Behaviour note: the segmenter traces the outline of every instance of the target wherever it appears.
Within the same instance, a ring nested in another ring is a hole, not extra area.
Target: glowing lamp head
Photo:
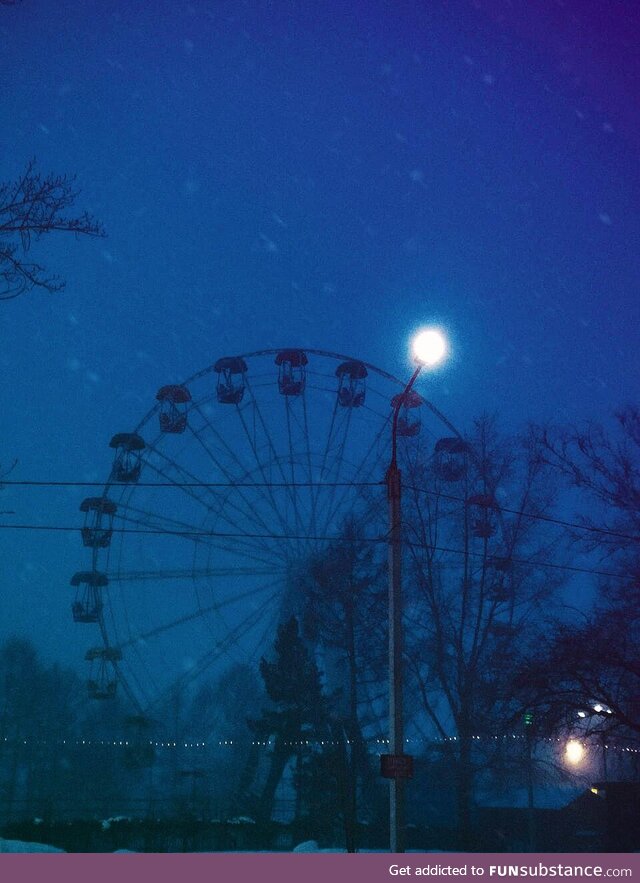
[[[565,747],[565,757],[568,763],[574,765],[578,765],[583,761],[585,754],[585,750],[582,744],[576,740],[573,739],[568,741]]]
[[[442,361],[446,356],[448,347],[447,342],[443,334],[437,329],[429,328],[420,332],[413,338],[412,345],[412,350],[415,361],[426,367],[434,367]]]

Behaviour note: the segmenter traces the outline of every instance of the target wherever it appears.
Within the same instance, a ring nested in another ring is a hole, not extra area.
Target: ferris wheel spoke
[[[332,445],[335,425],[339,407],[338,397],[334,396],[334,401],[329,428],[321,457],[318,478],[318,485],[313,492],[313,505],[316,523],[314,533],[318,530],[317,523],[320,512],[320,504],[321,484],[325,476],[325,471],[327,467],[327,461]],[[322,534],[326,533],[327,526],[325,523]]]
[[[247,507],[241,506],[237,503],[230,500],[229,495],[227,495],[224,509],[230,506],[240,515],[241,519],[246,520],[247,523],[256,525],[267,533],[270,533],[270,529],[259,514],[256,507],[252,507],[241,487],[236,486],[234,489],[240,498]],[[216,456],[210,446],[203,440],[201,432],[192,429],[192,434],[201,446],[204,451],[218,469],[225,477],[231,486],[234,484],[233,477]],[[236,526],[240,528],[237,522],[235,522]]]
[[[148,462],[147,465],[159,475],[164,478],[177,488],[182,490],[194,499],[209,512],[217,511],[217,515],[224,510],[224,520],[241,535],[247,532],[245,526],[231,518],[227,511],[228,507],[224,503],[226,499],[220,493],[216,493],[196,476],[179,465],[155,448],[155,453],[159,454],[169,464],[191,485],[202,485],[206,490],[209,500],[203,500],[201,496],[195,493],[192,487],[177,481],[152,463]],[[266,545],[260,541],[246,544],[258,550],[266,551]],[[246,514],[244,510],[240,510],[242,515]]]
[[[231,529],[226,531],[221,529],[210,532],[211,541],[205,544],[208,548],[221,550],[229,547],[223,544],[233,539],[233,547],[230,551],[237,553],[246,550],[257,556],[266,555],[269,560],[276,560],[285,561],[286,557],[277,547],[278,536],[267,528],[267,532],[261,530],[254,532],[249,531],[246,526],[241,525],[222,510],[219,514],[219,520],[227,523]]]
[[[302,558],[318,547],[317,532],[317,522],[315,510],[313,489],[314,481],[311,459],[311,443],[307,413],[307,392],[306,388],[299,397],[302,404],[302,420],[293,403],[287,399],[288,413],[287,429],[295,511],[300,539],[298,546],[298,557]],[[294,471],[297,464],[299,471],[297,477]]]
[[[159,476],[172,486],[181,491],[193,499],[207,510],[211,509],[211,504],[206,498],[217,499],[212,489],[208,487],[193,474],[167,455],[157,447],[150,446],[151,450],[157,456],[183,480],[179,481],[171,474],[148,459],[145,463],[146,467],[151,469]],[[204,489],[204,496],[197,492],[199,486]]]
[[[330,476],[333,481],[333,485],[330,490],[326,506],[327,516],[323,526],[323,535],[326,534],[332,522],[333,503],[337,492],[343,466],[343,461],[346,439],[348,435],[352,414],[352,409],[348,408],[346,417],[343,421],[344,427],[340,438],[337,445],[337,451],[334,455],[335,471],[330,471]],[[339,437],[339,430],[336,436]]]
[[[149,710],[162,707],[174,696],[199,676],[224,655],[229,655],[229,648],[235,644],[262,619],[265,613],[279,596],[279,590],[270,595],[256,610],[235,627],[220,641],[198,659],[193,667],[182,675],[153,702]]]
[[[246,633],[251,612],[232,627],[223,614],[222,609],[228,607],[233,607],[239,603],[250,599],[254,601],[265,592],[269,592],[274,589],[280,590],[283,580],[279,578],[257,584],[253,583],[248,591],[233,594],[216,605],[215,612],[220,616],[220,621],[227,630],[226,638],[236,634],[235,642]],[[253,607],[262,614],[265,605],[269,606],[276,595],[272,593],[257,608]],[[211,625],[211,620],[205,619],[206,624]]]
[[[370,464],[369,461],[370,457],[379,448],[380,442],[385,432],[388,431],[388,420],[380,428],[370,445],[351,479],[354,485],[357,483],[364,484],[370,480],[376,467],[380,468],[379,458],[374,459]],[[333,507],[328,513],[325,523],[327,527],[332,524],[337,514],[343,505],[348,493],[348,487],[341,494]]]
[[[321,457],[321,461],[319,471],[319,482],[324,478],[327,461],[333,438],[333,435],[339,404],[336,396],[334,403],[330,424],[325,444]]]
[[[190,523],[153,512],[149,512],[127,504],[124,508],[120,505],[114,517],[114,522],[145,528],[151,533],[159,533],[186,539],[192,542],[206,542],[208,538],[198,526]],[[126,532],[128,528],[121,529]]]
[[[302,558],[318,548],[317,529],[313,490],[313,476],[311,464],[310,439],[306,408],[307,394],[306,388],[299,397],[302,403],[302,419],[294,406],[287,401],[289,407],[288,438],[292,477],[296,466],[298,466],[298,480],[292,479],[296,519],[299,526],[298,531],[300,538],[298,545],[298,559]]]
[[[120,661],[113,661],[114,671],[118,680],[121,684],[127,696],[136,710],[141,711],[142,706],[140,704],[139,699],[135,692],[131,687],[129,681],[124,675]],[[99,615],[99,628],[105,649],[113,648],[115,646],[111,642],[105,625],[104,614]],[[140,685],[136,678],[136,684],[140,690]]]
[[[138,677],[133,672],[129,672],[125,676],[123,664],[117,661],[114,666],[118,679],[134,708],[138,713],[142,714],[143,710],[143,706],[140,702],[135,692],[130,685],[130,680],[133,680],[137,687],[139,693],[147,693]]]
[[[278,520],[284,534],[288,533],[288,526],[284,520],[280,508],[276,503],[271,484],[268,480],[265,468],[258,455],[256,448],[255,441],[252,437],[242,409],[238,406],[236,406],[241,425],[250,448],[258,470],[265,486],[271,509]],[[243,478],[251,474],[245,471]]]
[[[141,713],[145,705],[140,700],[140,696],[145,697],[149,692],[149,685],[145,685],[138,673],[146,671],[148,677],[151,681],[151,689],[154,689],[154,680],[150,675],[137,643],[131,647],[138,661],[137,668],[131,665],[130,659],[123,658],[118,664],[117,672],[124,689],[129,697],[134,696],[134,707]],[[105,647],[109,646],[109,637],[106,631],[103,618],[100,623]],[[110,644],[117,649],[119,644]],[[136,686],[136,690],[132,690],[132,684]],[[113,634],[118,634],[116,629]]]
[[[269,461],[273,463],[279,474],[283,485],[287,490],[292,505],[294,505],[294,489],[289,485],[289,481],[284,471],[280,456],[278,452],[267,423],[254,393],[252,386],[247,378],[246,388],[249,394],[250,405],[254,416],[254,420],[258,421],[268,449]],[[252,446],[254,452],[254,456],[258,459],[259,453],[256,448],[256,443],[254,439]]]
[[[197,526],[164,517],[127,506],[125,512],[134,511],[137,517],[128,517],[120,512],[121,506],[114,520],[128,524],[132,524],[139,528],[147,529],[146,532],[186,539],[192,543],[237,554],[241,549],[245,557],[250,558],[255,561],[270,565],[279,560],[284,560],[282,555],[277,551],[277,547],[272,544],[263,543],[257,544],[243,534],[233,534],[234,546],[226,545],[224,541],[225,534],[217,534]]]
[[[219,613],[224,606],[231,606],[249,598],[254,597],[272,589],[278,582],[272,581],[263,585],[253,588],[249,591],[235,595],[208,607],[200,607],[195,611],[146,633],[138,635],[119,645],[120,649],[129,649],[139,657],[138,647],[146,641],[191,621],[203,618],[209,613]],[[227,636],[197,662],[194,668],[184,674],[179,680],[182,689],[209,666],[218,660],[224,653],[228,653],[228,647],[244,635],[246,628],[251,628],[262,616],[265,610],[271,606],[278,592],[271,594],[256,611],[250,622],[247,617],[236,628],[228,631]],[[135,673],[135,669],[129,665],[130,672],[129,677],[133,677],[140,692],[148,696],[149,688],[144,686]],[[153,677],[143,659],[139,659],[139,666],[147,671],[148,679],[153,682]],[[166,692],[169,697],[175,694],[175,684]],[[160,694],[157,687],[152,687],[152,692],[156,695]],[[141,710],[143,706],[137,701],[136,706]],[[124,676],[122,682],[127,683]],[[164,704],[164,699],[159,705]]]
[[[223,653],[228,656],[233,661],[238,661],[230,656],[229,650],[235,645],[238,645],[240,640],[248,634],[255,626],[261,622],[267,612],[280,595],[280,591],[278,586],[278,590],[274,592],[266,598],[264,602],[251,613],[240,623],[228,632],[225,638],[218,646],[217,650],[219,655]]]
[[[145,641],[170,631],[208,614],[218,612],[223,608],[246,600],[271,589],[278,584],[276,580],[262,586],[248,590],[205,607],[200,607],[182,616],[167,622],[120,643],[116,649],[123,651],[140,641]]]
[[[292,440],[290,406],[289,398],[287,396],[286,401],[286,420],[288,444],[288,458],[290,471],[292,495],[294,512],[295,531],[294,532],[297,537],[297,549],[300,554],[302,530],[298,506],[298,497],[295,472],[295,452]]]
[[[216,608],[215,612],[220,614],[220,621],[227,629],[224,643],[219,642],[219,646],[227,647],[227,640],[236,643],[255,622],[252,618],[254,614],[262,615],[266,607],[270,605],[279,592],[268,596],[262,603],[232,627],[225,619],[221,611],[224,605],[220,603]],[[254,599],[265,592],[275,588],[280,589],[281,579],[273,580],[259,584],[253,584],[250,591],[234,595],[227,599],[230,607],[241,600]],[[210,620],[205,621],[210,625]]]
[[[284,571],[287,561],[286,556],[281,552],[277,543],[273,543],[267,547],[267,552],[254,552],[252,545],[246,545],[242,536],[233,536],[227,538],[223,535],[206,535],[205,540],[205,546],[213,551],[229,553],[237,557],[241,551],[243,558],[272,568],[280,566]],[[228,544],[233,539],[233,545]]]
[[[214,512],[219,515],[223,513],[225,520],[241,534],[247,532],[244,524],[229,517],[227,510],[232,507],[245,519],[247,512],[232,503],[227,503],[229,490],[224,495],[216,491],[205,482],[201,481],[197,476],[183,468],[158,450],[154,449],[155,453],[159,454],[169,464],[183,477],[188,484],[177,482],[152,463],[147,463],[151,468],[174,485],[183,490],[195,499],[209,512]],[[193,488],[187,485],[199,485],[205,488],[209,501],[203,500],[201,496],[193,492]],[[229,473],[224,473],[229,485],[235,484]],[[261,543],[253,543],[257,548],[264,545]]]
[[[303,396],[303,405],[304,435],[306,451],[307,469],[309,487],[307,493],[310,511],[310,530],[312,537],[316,538],[317,534],[316,505],[316,497],[314,491],[314,478],[312,466],[311,447],[307,409],[306,396]],[[318,539],[313,539],[312,544],[317,552],[318,547]]]
[[[242,475],[247,476],[251,474],[246,468],[236,450],[230,446],[222,434],[217,430],[215,426],[196,404],[196,409],[213,437],[221,448],[225,450]],[[276,510],[270,489],[265,477],[265,488],[256,485],[252,488],[252,492],[263,500],[270,507]],[[238,475],[234,475],[231,470],[218,464],[219,468],[223,471],[230,484],[238,484]],[[247,501],[244,492],[240,491],[251,510],[255,508],[253,500]],[[244,426],[244,420],[240,406],[235,404],[236,411],[241,417]],[[250,436],[245,425],[245,432],[250,440]]]
[[[243,567],[221,567],[200,570],[122,571],[106,574],[110,582],[156,581],[175,580],[186,580],[191,581],[208,579],[212,577],[243,576],[270,576],[278,572],[271,569]]]

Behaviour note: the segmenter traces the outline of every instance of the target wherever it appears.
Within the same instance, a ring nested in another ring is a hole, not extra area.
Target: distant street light
[[[389,705],[389,755],[385,758],[387,766],[382,770],[390,779],[390,851],[394,853],[404,853],[404,792],[405,778],[410,775],[411,759],[404,754],[403,713],[403,642],[401,568],[402,541],[401,530],[401,475],[397,462],[397,440],[399,411],[407,400],[418,376],[424,367],[432,368],[442,361],[448,349],[445,337],[436,329],[430,328],[419,332],[412,341],[412,352],[417,366],[401,394],[395,397],[392,424],[392,445],[391,460],[385,477],[389,507]]]
[[[582,718],[591,717],[595,715],[613,715],[612,709],[599,703],[594,703],[590,711],[581,710],[577,711],[578,717]]]
[[[598,718],[605,719],[609,716],[615,717],[612,709],[599,702],[591,704],[591,709],[587,711],[583,710],[578,711],[578,717],[587,721],[587,734],[597,733],[600,741],[602,756],[602,777],[605,783],[608,779],[607,750],[608,749],[607,738],[607,725],[605,722],[600,729],[596,728],[590,733],[589,726],[592,718]]]
[[[599,714],[611,714],[613,713],[610,708],[606,707],[599,703],[596,703],[593,707],[593,711]]]
[[[579,741],[572,739],[567,742],[565,749],[565,757],[568,763],[574,766],[577,766],[583,762],[586,753],[584,747]]]

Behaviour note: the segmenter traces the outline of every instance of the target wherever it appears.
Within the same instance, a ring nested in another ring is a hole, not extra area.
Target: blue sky
[[[435,321],[450,332],[453,358],[420,389],[461,428],[480,411],[498,411],[506,431],[531,421],[608,420],[612,409],[637,397],[638,357],[638,96],[635,45],[639,18],[631,3],[539,3],[534,16],[526,2],[385,3],[221,2],[26,2],[1,10],[0,179],[11,179],[34,155],[43,171],[77,173],[80,206],[102,219],[109,236],[103,240],[49,239],[33,246],[33,257],[68,279],[62,294],[35,292],[1,305],[2,459],[20,461],[13,476],[23,479],[107,479],[110,436],[136,424],[153,404],[158,386],[179,381],[226,355],[283,345],[346,352],[403,377],[408,374],[407,339],[424,322]],[[81,645],[69,634],[68,575],[79,568],[77,536],[4,532],[1,608],[4,631],[31,631],[46,652],[76,658]],[[6,491],[0,502],[22,522],[52,523],[77,511],[78,491]]]

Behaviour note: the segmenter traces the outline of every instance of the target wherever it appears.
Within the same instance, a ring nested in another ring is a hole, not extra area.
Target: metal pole
[[[402,393],[397,399],[394,409],[392,427],[392,452],[391,461],[385,477],[389,509],[389,590],[388,597],[389,631],[389,751],[391,755],[404,755],[403,710],[403,644],[401,568],[402,543],[401,524],[401,474],[397,464],[397,429],[399,412],[423,366],[419,365]],[[390,827],[390,852],[403,853],[405,849],[404,792],[404,779],[396,776],[390,779],[389,823]]]
[[[389,537],[389,719],[389,753],[394,755],[403,753],[403,737],[402,640],[401,566],[401,524],[400,520],[401,478],[397,465],[393,464],[389,469],[386,476],[389,507],[390,532]],[[390,779],[390,852],[395,853],[404,853],[404,782],[402,778],[395,777]]]
[[[534,781],[533,748],[533,743],[531,729],[531,724],[527,725],[525,722],[525,735],[527,747],[527,793],[528,797],[527,804],[527,851],[531,853],[535,851],[536,834],[535,827]]]

